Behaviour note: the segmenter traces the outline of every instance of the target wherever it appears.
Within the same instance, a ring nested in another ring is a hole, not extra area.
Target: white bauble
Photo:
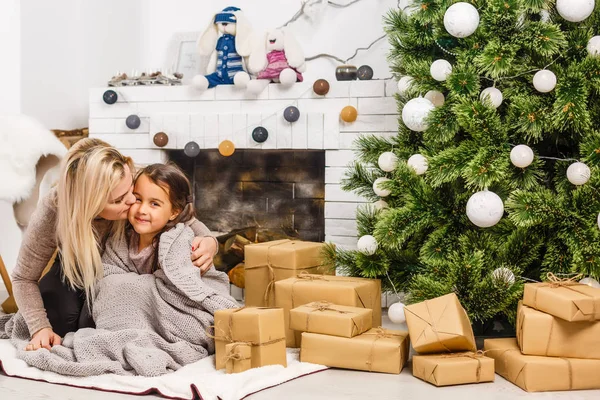
[[[380,211],[389,207],[388,203],[385,201],[380,199],[380,200],[377,201],[372,203],[372,206],[378,211]]]
[[[430,71],[431,75],[435,80],[440,81],[445,81],[452,72],[452,65],[446,60],[442,59],[438,59],[433,62],[430,67]]]
[[[567,177],[570,182],[575,185],[582,185],[588,182],[590,178],[591,174],[589,167],[585,164],[581,162],[575,162],[568,167],[567,172]]]
[[[600,36],[594,36],[588,41],[587,48],[588,54],[593,57],[600,56]]]
[[[398,82],[398,90],[401,95],[404,95],[411,87],[415,79],[409,76],[403,76]]]
[[[511,285],[515,283],[515,276],[513,272],[509,269],[505,267],[501,267],[496,269],[492,272],[492,276],[495,280],[505,282]]]
[[[579,281],[579,283],[587,285],[594,288],[600,288],[600,283],[596,280],[595,279],[590,277],[586,277]]]
[[[546,93],[551,91],[555,88],[557,81],[556,75],[552,71],[546,70],[540,70],[534,75],[533,80],[533,84],[536,90],[542,93]]]
[[[590,16],[594,10],[595,4],[595,0],[556,0],[556,7],[558,14],[566,20],[572,22],[580,22],[584,20]]]
[[[404,309],[405,307],[404,303],[398,302],[393,304],[388,308],[388,316],[391,322],[397,324],[405,323],[406,321]]]
[[[494,108],[498,108],[502,104],[503,100],[503,96],[502,92],[498,89],[494,87],[488,87],[481,92],[480,96],[480,100],[483,102],[489,101]]]
[[[408,166],[410,166],[414,170],[417,175],[422,175],[426,172],[428,168],[428,164],[427,160],[423,155],[419,154],[413,154],[407,161]]]
[[[419,98],[412,99],[405,104],[402,110],[402,119],[405,125],[411,130],[419,132],[425,131],[428,127],[428,125],[425,121],[429,114],[436,107],[428,100],[419,96]]]
[[[504,208],[502,200],[498,195],[493,192],[486,190],[473,194],[468,201],[466,207],[466,212],[470,221],[477,226],[484,228],[496,225],[501,219],[504,212]]]
[[[443,93],[435,90],[430,90],[425,94],[424,98],[428,100],[436,107],[441,107],[445,102],[445,97]]]
[[[469,3],[463,2],[459,2],[450,6],[446,11],[444,17],[444,25],[448,33],[457,38],[464,38],[469,36],[475,32],[479,24],[480,18],[477,9]]]
[[[373,189],[374,193],[381,197],[385,197],[389,195],[391,192],[390,190],[381,188],[380,184],[384,182],[390,181],[390,178],[380,177],[375,180],[373,184]]]
[[[379,156],[378,161],[378,165],[380,169],[386,172],[390,172],[396,169],[396,168],[398,164],[398,157],[392,152],[384,152]]]
[[[378,247],[378,244],[375,238],[371,235],[365,235],[360,237],[357,243],[357,247],[360,252],[367,255],[373,255],[376,251]]]
[[[510,159],[513,165],[520,168],[525,168],[529,166],[533,162],[534,158],[534,152],[529,146],[520,144],[514,147],[511,151],[510,155]]]

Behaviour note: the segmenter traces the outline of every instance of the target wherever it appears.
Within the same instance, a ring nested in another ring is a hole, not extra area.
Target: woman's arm
[[[46,314],[38,283],[41,276],[57,247],[56,236],[56,207],[55,203],[56,191],[52,190],[42,201],[33,213],[23,239],[15,268],[12,273],[13,293],[20,312],[23,316],[32,335],[45,328],[52,328]]]
[[[201,222],[194,218],[188,225],[193,230],[196,237],[193,239],[192,260],[195,266],[199,267],[201,270],[202,275],[212,266],[214,257],[218,251],[218,243],[215,237],[210,234],[210,230]]]

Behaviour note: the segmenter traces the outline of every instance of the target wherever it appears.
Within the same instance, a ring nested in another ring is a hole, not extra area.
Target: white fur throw
[[[47,129],[34,119],[23,115],[0,115],[0,172],[0,200],[5,200],[14,203],[27,199],[36,185],[36,166],[41,157],[53,155],[60,159],[66,154],[66,148],[55,136],[51,131]]]
[[[178,224],[174,229],[161,235],[159,246],[159,264],[161,268],[153,274],[138,275],[130,260],[127,241],[108,241],[103,258],[105,276],[99,283],[96,297],[93,302],[93,314],[97,329],[83,329],[66,335],[61,346],[54,346],[51,350],[23,351],[29,339],[29,332],[19,312],[10,321],[7,316],[0,316],[0,338],[10,338],[17,349],[17,356],[32,366],[44,370],[72,376],[89,376],[110,373],[121,375],[159,376],[179,369],[214,353],[214,340],[206,334],[213,322],[215,310],[238,307],[237,302],[228,295],[229,284],[227,275],[212,268],[202,277],[189,258],[194,232],[183,224]]]

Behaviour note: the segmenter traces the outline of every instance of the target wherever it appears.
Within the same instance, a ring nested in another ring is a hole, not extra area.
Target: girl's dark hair
[[[195,217],[195,210],[190,182],[184,173],[176,164],[170,162],[166,164],[157,163],[149,165],[139,171],[136,175],[135,181],[143,175],[162,188],[168,193],[173,210],[179,211],[179,215],[173,220],[168,222],[162,230],[155,236],[153,245],[155,249],[153,264],[153,271],[158,270],[158,242],[161,234],[168,231],[179,223],[185,223],[191,220]]]

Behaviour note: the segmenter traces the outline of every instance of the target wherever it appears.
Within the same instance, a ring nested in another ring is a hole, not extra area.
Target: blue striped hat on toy
[[[233,12],[240,11],[240,9],[236,7],[230,6],[222,10],[222,12],[216,14],[215,17],[214,23],[236,23],[236,18]]]

